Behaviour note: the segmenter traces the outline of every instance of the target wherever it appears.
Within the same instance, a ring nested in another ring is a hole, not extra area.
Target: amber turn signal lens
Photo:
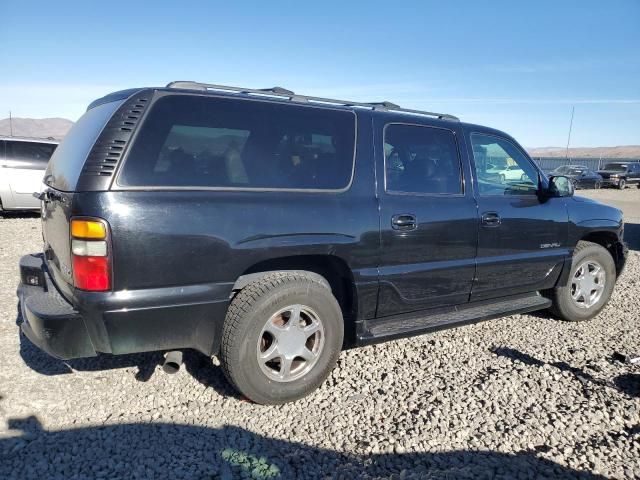
[[[71,221],[71,235],[76,238],[89,239],[106,239],[106,229],[104,223],[97,221],[75,219]]]

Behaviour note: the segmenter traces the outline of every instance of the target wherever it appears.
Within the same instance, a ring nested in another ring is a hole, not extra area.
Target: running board
[[[370,344],[392,339],[408,337],[443,329],[455,327],[510,315],[545,309],[551,306],[552,302],[548,299],[536,293],[523,296],[508,297],[497,300],[477,302],[459,306],[435,309],[432,313],[421,311],[384,318],[365,321],[362,333],[358,335],[358,344]]]

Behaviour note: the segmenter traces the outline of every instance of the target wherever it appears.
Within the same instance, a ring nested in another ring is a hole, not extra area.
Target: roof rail
[[[207,91],[216,91],[228,93],[235,93],[259,96],[285,99],[291,101],[312,103],[330,105],[338,105],[352,107],[365,108],[371,110],[414,114],[427,116],[445,120],[459,121],[459,118],[449,114],[439,113],[403,108],[391,102],[386,101],[380,102],[360,102],[348,101],[319,97],[300,95],[281,87],[276,87],[260,89],[254,89],[203,83],[192,81],[174,81],[167,84],[167,88],[172,88]]]

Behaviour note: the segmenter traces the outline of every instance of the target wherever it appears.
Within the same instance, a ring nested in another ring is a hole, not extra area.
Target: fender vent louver
[[[107,123],[88,156],[83,168],[81,176],[93,176],[108,177],[112,176],[138,123],[150,102],[152,91],[140,91],[126,101]]]

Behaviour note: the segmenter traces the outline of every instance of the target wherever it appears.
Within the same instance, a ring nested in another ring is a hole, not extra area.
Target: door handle
[[[392,216],[391,222],[393,230],[403,230],[401,231],[415,230],[417,227],[417,220],[415,214],[397,214]]]
[[[497,212],[486,212],[482,214],[481,221],[483,226],[491,227],[495,227],[500,226],[501,222],[501,218]]]

